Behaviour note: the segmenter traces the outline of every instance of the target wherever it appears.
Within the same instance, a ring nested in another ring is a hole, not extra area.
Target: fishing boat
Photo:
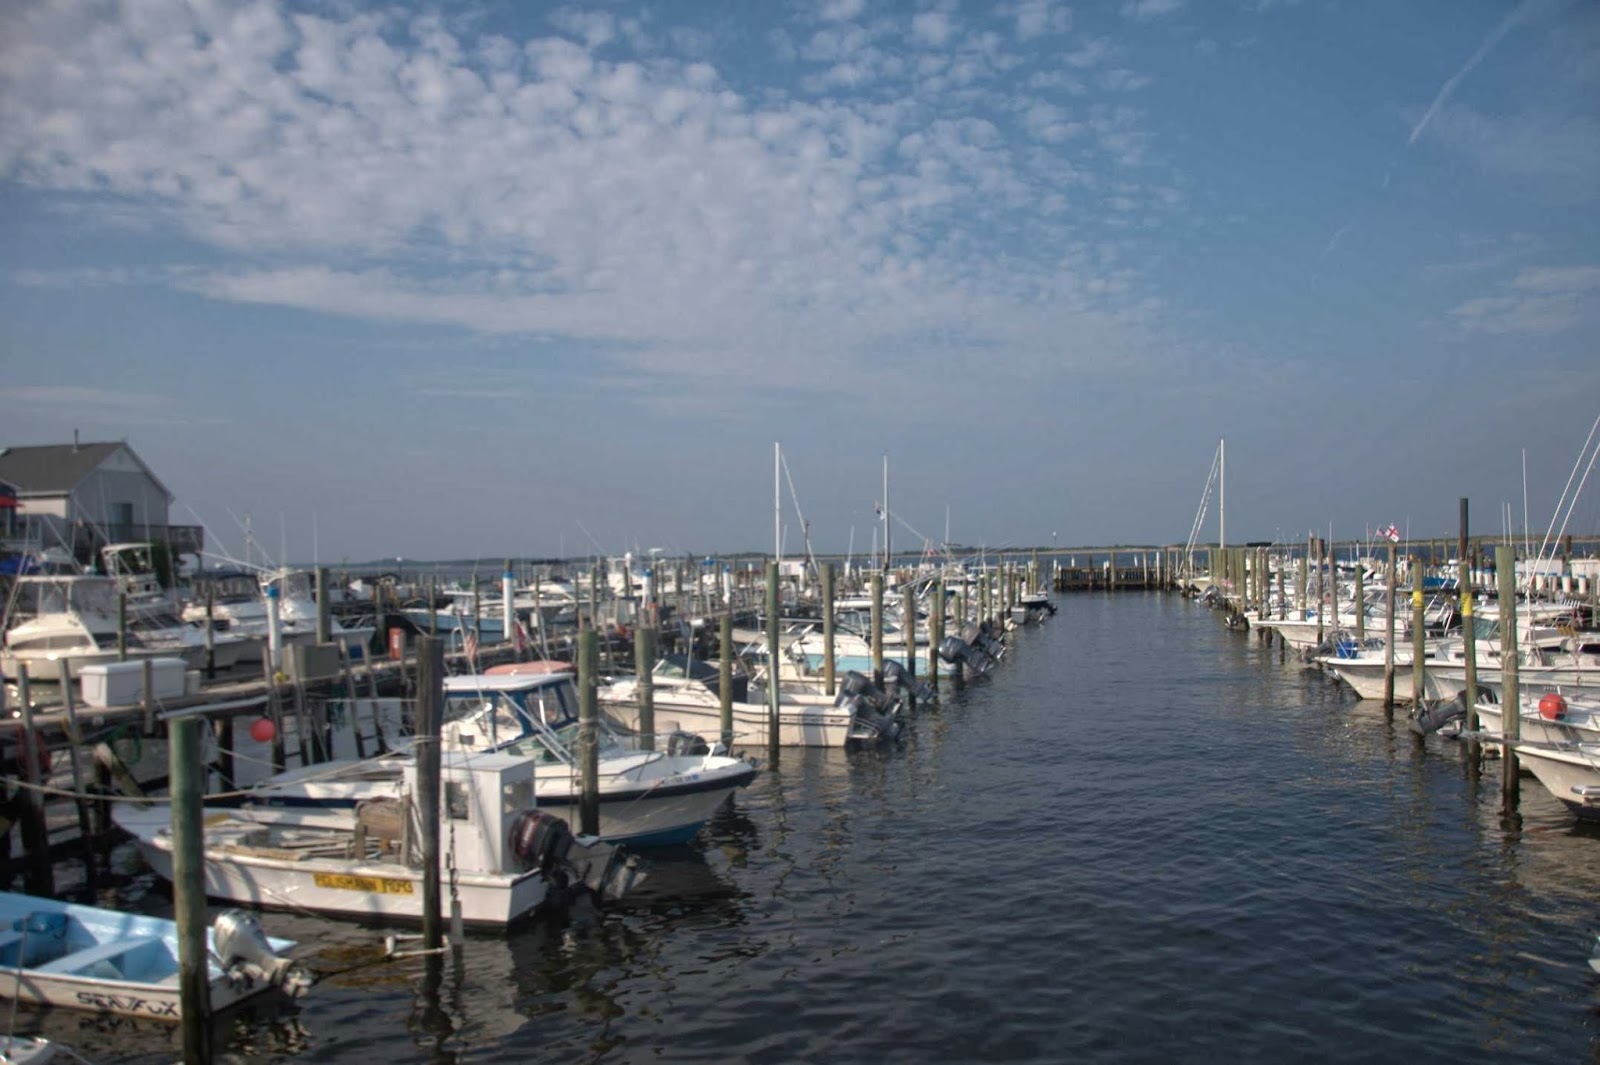
[[[578,823],[581,789],[578,748],[577,693],[570,667],[563,663],[524,664],[504,672],[446,678],[446,719],[441,738],[444,749],[471,758],[493,753],[521,756],[533,761],[536,804],[542,812]],[[750,783],[758,771],[749,761],[712,752],[699,737],[664,735],[659,750],[629,750],[601,723],[598,735],[599,839],[633,848],[679,844],[690,841],[734,792]],[[398,794],[408,756],[400,755],[315,765],[273,776],[251,791],[244,801],[251,804],[300,809],[353,808],[363,801]]]
[[[1600,744],[1588,743],[1551,744],[1522,741],[1513,745],[1523,767],[1528,769],[1551,794],[1579,818],[1585,820],[1600,820]]]
[[[310,811],[254,806],[211,810],[205,819],[204,858],[206,891],[211,896],[262,907],[291,909],[373,920],[420,921],[424,890],[416,809],[417,765],[406,766],[399,795],[364,800],[351,809]],[[439,835],[441,860],[449,871],[445,888],[468,925],[504,926],[588,888],[603,898],[619,898],[641,874],[622,849],[589,837],[575,837],[565,821],[535,807],[535,760],[513,754],[443,751]],[[112,810],[118,825],[135,837],[147,862],[162,876],[171,879],[173,844],[165,812],[123,802]]]
[[[25,1003],[176,1022],[181,1019],[177,930],[175,921],[6,892],[0,898],[0,994]],[[291,996],[301,994],[311,983],[306,973],[283,955],[296,945],[290,940],[266,938],[254,916],[233,909],[220,914],[207,932],[209,996],[214,1012],[275,987]]]

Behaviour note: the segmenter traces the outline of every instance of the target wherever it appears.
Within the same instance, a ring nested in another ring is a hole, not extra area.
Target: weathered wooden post
[[[822,599],[824,654],[824,674],[825,694],[832,698],[836,693],[835,626],[835,571],[833,562],[822,563]]]
[[[174,914],[178,941],[178,969],[184,1061],[190,1065],[212,1061],[207,945],[207,934],[202,801],[204,776],[200,766],[199,719],[181,716],[168,721]]]
[[[940,671],[939,664],[939,646],[943,639],[946,603],[945,581],[941,575],[935,586],[935,598],[930,607],[930,630],[928,664],[928,674],[929,682],[937,690]]]
[[[779,738],[780,664],[781,659],[779,625],[779,568],[776,559],[766,563],[766,610],[768,671],[767,712],[767,745],[769,765],[776,766],[779,758]]]
[[[439,746],[444,695],[444,645],[438,637],[418,637],[416,644],[417,668],[416,732],[413,741],[416,751],[417,791],[415,798],[420,829],[423,907],[423,950],[438,950],[443,945],[440,834],[442,752]]]
[[[1413,659],[1412,680],[1412,706],[1421,707],[1425,693],[1425,610],[1423,590],[1423,570],[1420,564],[1414,564],[1412,578],[1412,655]]]
[[[119,585],[118,594],[118,618],[116,640],[117,653],[118,661],[127,661],[127,633],[128,627],[127,604],[127,591]]]
[[[638,698],[638,726],[640,750],[656,751],[654,700],[653,695],[653,668],[655,657],[655,629],[641,620],[634,628],[635,644],[634,651]]]
[[[93,835],[91,828],[90,802],[86,796],[81,758],[83,736],[77,720],[70,658],[64,657],[59,660],[59,682],[64,714],[64,728],[68,741],[68,751],[81,839],[85,845],[85,859],[91,885],[95,883],[96,861],[96,849],[89,845]]]
[[[1476,639],[1474,628],[1474,579],[1468,555],[1469,519],[1468,499],[1463,496],[1460,500],[1460,522],[1458,546],[1458,586],[1461,606],[1466,712],[1466,728],[1470,736],[1468,748],[1469,763],[1476,774],[1481,756],[1481,746],[1476,738],[1479,722],[1476,706],[1477,698]]]
[[[908,681],[914,681],[917,670],[917,647],[916,638],[917,624],[916,594],[911,584],[908,580],[904,585],[903,600],[905,643],[905,674]],[[915,708],[914,693],[915,687],[913,683],[908,689],[908,705]]]
[[[1386,629],[1385,648],[1384,705],[1386,709],[1392,709],[1394,703],[1396,626],[1395,622],[1396,546],[1391,540],[1387,548],[1386,611],[1385,619]]]
[[[1354,590],[1356,625],[1356,638],[1358,648],[1364,645],[1366,636],[1365,619],[1364,567],[1358,559],[1355,569]]]
[[[22,838],[27,863],[25,877],[28,893],[53,898],[55,890],[49,850],[48,828],[42,793],[31,787],[22,789]],[[26,664],[18,664],[16,677],[23,730],[19,738],[21,758],[29,783],[36,785],[46,783],[50,772],[48,748],[40,743],[41,735],[34,723],[31,702],[30,678]]]
[[[213,582],[207,582],[205,592],[205,675],[207,679],[212,679],[215,675],[215,648],[214,644],[215,628],[214,608],[215,586]]]
[[[1296,594],[1296,606],[1298,614],[1297,620],[1304,620],[1307,605],[1308,567],[1308,558],[1303,556],[1297,559]]]
[[[1516,808],[1519,799],[1518,786],[1519,760],[1515,746],[1520,738],[1520,705],[1516,591],[1515,548],[1507,545],[1498,545],[1495,550],[1501,644],[1502,693],[1501,704],[1504,734],[1502,768],[1502,800],[1506,808]]]
[[[327,567],[317,566],[314,573],[316,608],[316,641],[320,644],[330,643],[332,639],[331,620],[332,616]]]
[[[870,629],[873,677],[873,683],[879,687],[883,685],[884,650],[883,645],[883,616],[884,586],[882,574],[876,572],[871,575],[870,588],[871,592]]]
[[[596,836],[599,832],[598,760],[598,632],[590,627],[577,635],[577,677],[579,704],[579,725],[578,748],[580,783],[579,832]]]
[[[732,705],[733,701],[733,674],[732,669],[734,656],[732,604],[728,603],[720,618],[719,633],[720,656],[719,661],[719,677],[721,741],[725,750],[731,750],[733,741]]]

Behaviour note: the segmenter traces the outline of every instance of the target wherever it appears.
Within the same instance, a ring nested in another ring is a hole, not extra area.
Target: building
[[[169,524],[169,509],[174,497],[125,441],[70,444],[11,447],[0,447],[0,501],[10,500],[11,507],[0,502],[0,518],[6,538],[42,549],[59,547],[69,551],[82,563],[93,564],[103,544],[131,541],[165,541],[175,554],[201,552],[204,534],[199,526]]]

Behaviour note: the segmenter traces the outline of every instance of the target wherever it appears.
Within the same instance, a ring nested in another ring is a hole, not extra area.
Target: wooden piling
[[[116,642],[118,661],[127,661],[127,642],[128,626],[127,591],[119,585],[118,592],[118,616]]]
[[[1412,706],[1421,707],[1425,693],[1425,610],[1423,590],[1423,571],[1421,565],[1414,565],[1412,577],[1413,588],[1412,595]]]
[[[719,669],[720,717],[721,739],[725,751],[731,749],[733,742],[733,662],[734,658],[732,607],[731,603],[719,619],[719,642],[720,650]]]
[[[204,774],[200,767],[199,718],[181,717],[168,721],[174,914],[178,944],[178,969],[184,1061],[190,1065],[212,1061],[208,967],[203,812]]]
[[[656,751],[655,722],[652,670],[655,658],[655,629],[648,624],[638,623],[634,629],[635,643],[634,652],[638,699],[638,728],[640,750]]]
[[[1519,799],[1518,786],[1519,760],[1515,746],[1520,737],[1520,708],[1515,559],[1515,548],[1499,544],[1495,550],[1501,645],[1502,696],[1501,700],[1504,740],[1502,746],[1502,802],[1507,809],[1516,808]]]
[[[1354,592],[1356,625],[1356,639],[1358,648],[1364,645],[1366,637],[1365,615],[1364,567],[1358,560],[1355,570]]]
[[[835,572],[833,563],[826,562],[821,564],[824,655],[824,676],[825,694],[832,698],[836,693],[836,662],[834,653],[835,643]]]
[[[903,598],[904,628],[906,645],[905,660],[905,671],[908,681],[914,681],[917,672],[916,633],[916,596],[914,590],[909,581],[904,585]],[[909,695],[907,704],[914,708],[914,695]],[[915,692],[914,684],[909,691]]]
[[[439,950],[443,944],[440,831],[442,754],[440,740],[444,695],[444,647],[442,639],[429,636],[416,640],[417,680],[414,746],[417,770],[417,793],[414,797],[420,829],[420,844],[423,914],[423,950]]]
[[[52,864],[50,860],[48,829],[42,793],[32,787],[23,789],[22,836],[26,860],[25,883],[30,894],[53,898],[55,892]],[[40,744],[41,735],[33,721],[29,672],[25,664],[18,664],[17,673],[19,708],[23,724],[20,761],[26,772],[29,784],[47,784],[50,773],[48,749]]]
[[[930,609],[930,630],[928,664],[928,681],[937,690],[940,672],[939,665],[939,646],[943,639],[946,603],[946,591],[942,575],[935,585],[935,599]]]
[[[577,678],[579,705],[579,724],[578,747],[580,790],[579,815],[579,832],[589,835],[599,835],[598,758],[598,729],[599,635],[593,627],[577,634]]]
[[[314,572],[316,611],[316,642],[323,645],[332,641],[332,616],[327,567],[317,566]]]
[[[776,767],[779,759],[779,721],[780,681],[779,578],[779,568],[776,560],[771,560],[766,565],[766,607],[768,679],[767,705],[767,748],[769,764]]]
[[[1469,514],[1468,499],[1463,496],[1460,500],[1460,524],[1458,538],[1458,561],[1457,580],[1461,603],[1466,711],[1466,729],[1471,737],[1468,742],[1469,763],[1475,773],[1481,758],[1481,746],[1475,737],[1480,724],[1476,706],[1478,693],[1477,689],[1476,642],[1474,628],[1474,600],[1473,577],[1468,552],[1468,527]]]
[[[871,597],[870,618],[870,630],[873,678],[874,684],[881,687],[883,683],[883,666],[884,662],[883,629],[884,585],[882,573],[873,573],[870,582]]]
[[[1386,709],[1392,709],[1394,704],[1395,668],[1395,642],[1396,638],[1395,615],[1396,550],[1395,543],[1390,542],[1388,546],[1387,561],[1387,584],[1385,621],[1386,627],[1385,651],[1384,694],[1383,702]]]
[[[63,725],[68,741],[69,762],[81,839],[86,842],[85,859],[91,885],[95,884],[96,850],[86,845],[92,838],[90,801],[87,796],[81,759],[81,751],[84,739],[76,716],[76,704],[70,658],[63,657],[59,661],[59,682],[63,708]]]

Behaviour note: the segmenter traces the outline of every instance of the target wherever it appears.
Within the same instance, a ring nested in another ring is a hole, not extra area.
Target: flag
[[[514,622],[513,637],[516,651],[519,655],[525,651],[528,644],[528,634],[520,618],[516,618]]]
[[[1400,534],[1395,524],[1391,523],[1383,533],[1391,543],[1397,543],[1400,538]]]
[[[464,639],[464,647],[465,653],[468,659],[475,663],[476,661],[478,649],[478,635],[476,631],[469,629],[466,633]]]

